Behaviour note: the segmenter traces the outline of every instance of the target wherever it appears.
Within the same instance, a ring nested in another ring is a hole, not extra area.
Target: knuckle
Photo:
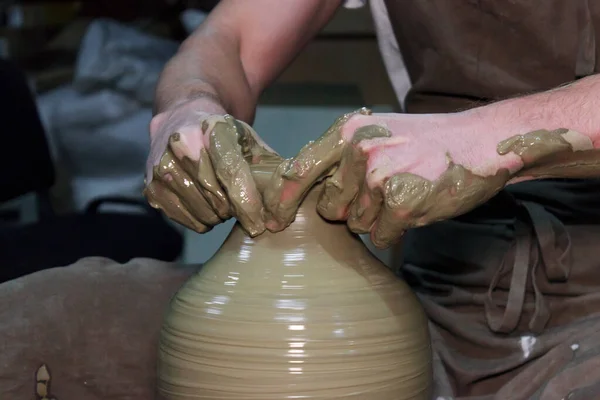
[[[386,208],[387,207],[393,210],[403,208],[414,208],[424,201],[430,191],[431,183],[423,178],[409,173],[400,173],[394,175],[387,180],[384,186]]]
[[[151,135],[154,136],[159,130],[163,120],[164,120],[164,115],[162,114],[157,114],[157,115],[153,117],[150,121],[149,126],[149,130]]]

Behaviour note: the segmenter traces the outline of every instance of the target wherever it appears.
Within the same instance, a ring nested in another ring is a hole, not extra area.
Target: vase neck
[[[284,251],[304,246],[317,246],[327,252],[336,252],[352,248],[356,251],[368,251],[358,236],[352,233],[344,223],[329,222],[319,215],[317,211],[317,204],[322,185],[318,184],[309,191],[299,208],[294,221],[282,231],[274,233],[267,231],[256,237],[250,238],[239,224],[235,225],[231,233],[223,245],[223,248],[238,249],[242,246],[253,246],[258,245],[280,251]]]
[[[335,248],[346,246],[356,246],[355,241],[360,240],[357,235],[350,232],[345,224],[327,221],[317,213],[317,204],[324,185],[318,182],[308,192],[299,207],[294,221],[281,232],[273,233],[267,231],[254,238],[250,238],[238,223],[234,228],[223,246],[238,246],[243,243],[247,245],[259,243],[263,245],[270,245],[277,246],[282,249],[309,243],[322,242],[331,245]],[[273,173],[280,166],[283,159],[278,157],[265,157],[258,162],[250,165],[252,175],[261,194],[271,181]],[[360,248],[364,247],[361,240]]]

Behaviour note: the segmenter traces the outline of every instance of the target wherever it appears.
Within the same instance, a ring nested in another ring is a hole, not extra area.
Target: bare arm
[[[591,138],[594,143],[600,140],[600,115],[598,111],[600,107],[600,75],[593,75],[563,86],[528,96],[499,102],[488,106],[490,113],[489,117],[495,119],[497,123],[502,124],[512,120],[523,129],[538,128],[555,129],[563,127],[578,131]]]
[[[511,183],[530,179],[551,177],[580,178],[600,176],[600,113],[600,75],[593,75],[570,84],[545,92],[503,101],[461,113],[457,118],[464,121],[463,129],[485,135],[485,142],[496,155],[490,162],[490,167],[506,167],[516,174]],[[563,130],[560,135],[535,131],[541,130],[550,131]]]
[[[266,230],[262,219],[262,198],[252,175],[249,163],[259,158],[278,157],[260,138],[249,125],[253,122],[257,100],[265,87],[274,80],[302,49],[332,17],[342,0],[222,0],[203,23],[182,45],[163,71],[159,80],[155,99],[154,116],[150,124],[150,151],[146,165],[146,196],[153,207],[163,210],[167,216],[187,227],[201,233],[234,216],[252,237]]]
[[[257,100],[264,88],[273,81],[304,47],[333,16],[342,0],[222,0],[205,21],[182,45],[176,55],[165,68],[158,83],[154,113],[159,114],[179,104],[198,98],[205,98],[239,119],[252,124]]]
[[[292,221],[298,206],[309,188],[317,181],[326,180],[317,210],[327,219],[347,221],[350,229],[358,233],[370,232],[374,245],[384,248],[399,238],[405,230],[461,215],[488,200],[508,183],[541,178],[577,178],[600,177],[600,78],[599,74],[549,91],[499,102],[466,111],[446,114],[372,114],[367,110],[342,116],[322,137],[303,148],[297,156],[284,162],[264,194],[267,219],[265,226],[272,231],[282,230]]]

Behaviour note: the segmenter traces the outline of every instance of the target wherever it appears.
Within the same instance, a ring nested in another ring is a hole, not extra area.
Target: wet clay
[[[377,125],[368,125],[357,129],[353,136],[350,145],[344,149],[339,166],[326,182],[318,203],[318,210],[321,215],[330,220],[340,220],[347,214],[347,210],[340,210],[337,204],[348,204],[355,198],[362,187],[362,183],[367,173],[367,167],[368,155],[364,152],[359,150],[358,146],[362,141],[379,138],[386,138],[391,136],[391,132],[387,128]],[[365,207],[358,210],[352,215],[364,217],[364,213],[368,211]],[[351,224],[358,219],[353,217]]]
[[[169,217],[179,223],[199,233],[207,232],[214,226],[233,216],[237,218],[252,237],[261,234],[265,229],[262,217],[263,211],[261,196],[252,178],[249,164],[272,160],[280,162],[281,158],[258,138],[250,126],[228,115],[211,117],[199,123],[203,136],[208,136],[206,148],[201,148],[198,160],[193,160],[186,156],[177,157],[177,154],[186,154],[186,149],[181,138],[181,134],[176,132],[169,137],[168,145],[159,163],[153,170],[153,179],[144,192],[151,206],[161,210]]]
[[[467,212],[491,198],[514,178],[582,178],[600,175],[600,153],[594,149],[591,140],[586,136],[567,129],[558,129],[553,131],[539,130],[511,137],[498,144],[497,151],[500,156],[511,152],[519,156],[523,163],[523,168],[511,175],[507,169],[501,169],[491,176],[476,175],[462,166],[449,162],[449,167],[439,179],[433,182],[410,173],[401,173],[393,176],[385,183],[382,195],[384,202],[382,213],[375,228],[378,241],[387,244],[407,229],[447,219]]]
[[[158,364],[158,390],[163,399],[248,399],[263,400],[302,398],[306,399],[429,400],[432,380],[431,352],[426,316],[411,289],[372,255],[357,236],[349,232],[345,224],[329,223],[316,213],[316,204],[322,186],[318,185],[308,192],[291,226],[279,233],[266,232],[255,238],[250,238],[238,224],[217,253],[179,290],[170,303],[160,337]],[[265,188],[269,181],[274,168],[266,164],[251,166],[259,187]]]
[[[377,247],[388,247],[407,229],[452,217],[467,211],[491,198],[503,187],[510,177],[508,170],[500,170],[494,176],[482,177],[449,160],[449,168],[439,179],[433,182],[411,173],[399,173],[389,178],[382,187],[370,188],[363,182],[367,172],[368,155],[357,145],[365,140],[387,138],[392,135],[387,128],[379,125],[368,125],[357,129],[349,144],[342,137],[341,129],[350,117],[358,113],[369,116],[372,112],[366,108],[340,117],[320,139],[307,145],[296,158],[282,163],[276,171],[271,185],[265,195],[266,209],[275,210],[276,219],[266,226],[271,230],[281,230],[290,223],[297,205],[298,193],[307,192],[313,182],[327,178],[317,206],[319,213],[327,219],[336,220],[347,218],[348,225],[356,233],[367,233],[373,230],[371,238]],[[293,196],[283,193],[294,181],[298,183]],[[349,209],[340,209],[339,204],[351,204]]]
[[[264,200],[266,211],[265,216],[267,227],[270,231],[275,232],[285,229],[294,219],[296,210],[315,182],[319,182],[334,173],[346,147],[346,142],[342,137],[342,128],[347,121],[356,114],[371,115],[372,111],[364,107],[356,111],[343,115],[336,120],[320,138],[310,142],[302,148],[297,157],[283,161],[275,171],[268,190],[264,192]],[[361,131],[361,136],[368,137],[370,129],[366,128]],[[289,194],[283,194],[284,188]],[[377,130],[374,135],[382,131]],[[353,167],[349,163],[347,167]]]
[[[493,176],[478,175],[456,163],[448,155],[448,169],[434,182],[411,173],[399,173],[388,178],[381,187],[370,188],[362,183],[367,173],[368,155],[357,146],[361,141],[391,137],[390,133],[384,126],[370,125],[358,128],[349,144],[342,139],[341,128],[355,112],[342,117],[317,141],[311,143],[300,152],[298,158],[282,163],[275,174],[274,184],[265,195],[266,208],[276,210],[277,219],[266,227],[272,230],[282,229],[292,220],[298,194],[308,190],[310,183],[328,178],[317,207],[321,215],[332,220],[346,220],[350,228],[357,233],[371,233],[371,239],[377,247],[386,247],[392,244],[408,229],[425,225],[457,216],[467,212],[490,199],[508,183],[520,180],[555,177],[581,178],[599,175],[599,154],[588,137],[567,129],[549,130],[538,130],[509,138],[498,144],[497,151],[500,156],[513,152],[522,159],[523,167],[512,174],[508,169],[499,169]],[[293,196],[286,192],[294,181],[299,183],[292,190]],[[371,111],[364,109],[356,111],[368,115]],[[350,204],[347,208],[339,205]]]
[[[600,152],[594,146],[590,138],[573,130],[563,129],[552,130],[538,130],[522,135],[518,135],[501,142],[498,146],[498,153],[502,155],[512,152],[520,156],[524,164],[523,168],[513,175],[517,178],[588,178],[600,176]]]
[[[442,174],[440,178],[433,182],[411,173],[402,173],[394,175],[386,181],[382,191],[383,203],[374,229],[375,245],[381,247],[392,244],[407,229],[421,226],[463,214],[494,196],[504,185],[508,181],[509,174],[507,170],[501,170],[492,176],[484,177],[476,175],[462,166],[450,162],[448,169]]]

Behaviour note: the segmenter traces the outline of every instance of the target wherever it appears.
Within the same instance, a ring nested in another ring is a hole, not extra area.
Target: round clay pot
[[[274,234],[268,232],[251,239],[241,227],[236,225],[218,252],[182,286],[170,303],[160,337],[158,367],[158,392],[165,400],[191,399],[232,400],[310,399],[429,400],[432,378],[431,351],[426,317],[416,297],[409,287],[371,254],[359,238],[348,230],[346,224],[328,223],[315,212],[319,188],[314,188],[307,196],[293,223],[284,231]]]

